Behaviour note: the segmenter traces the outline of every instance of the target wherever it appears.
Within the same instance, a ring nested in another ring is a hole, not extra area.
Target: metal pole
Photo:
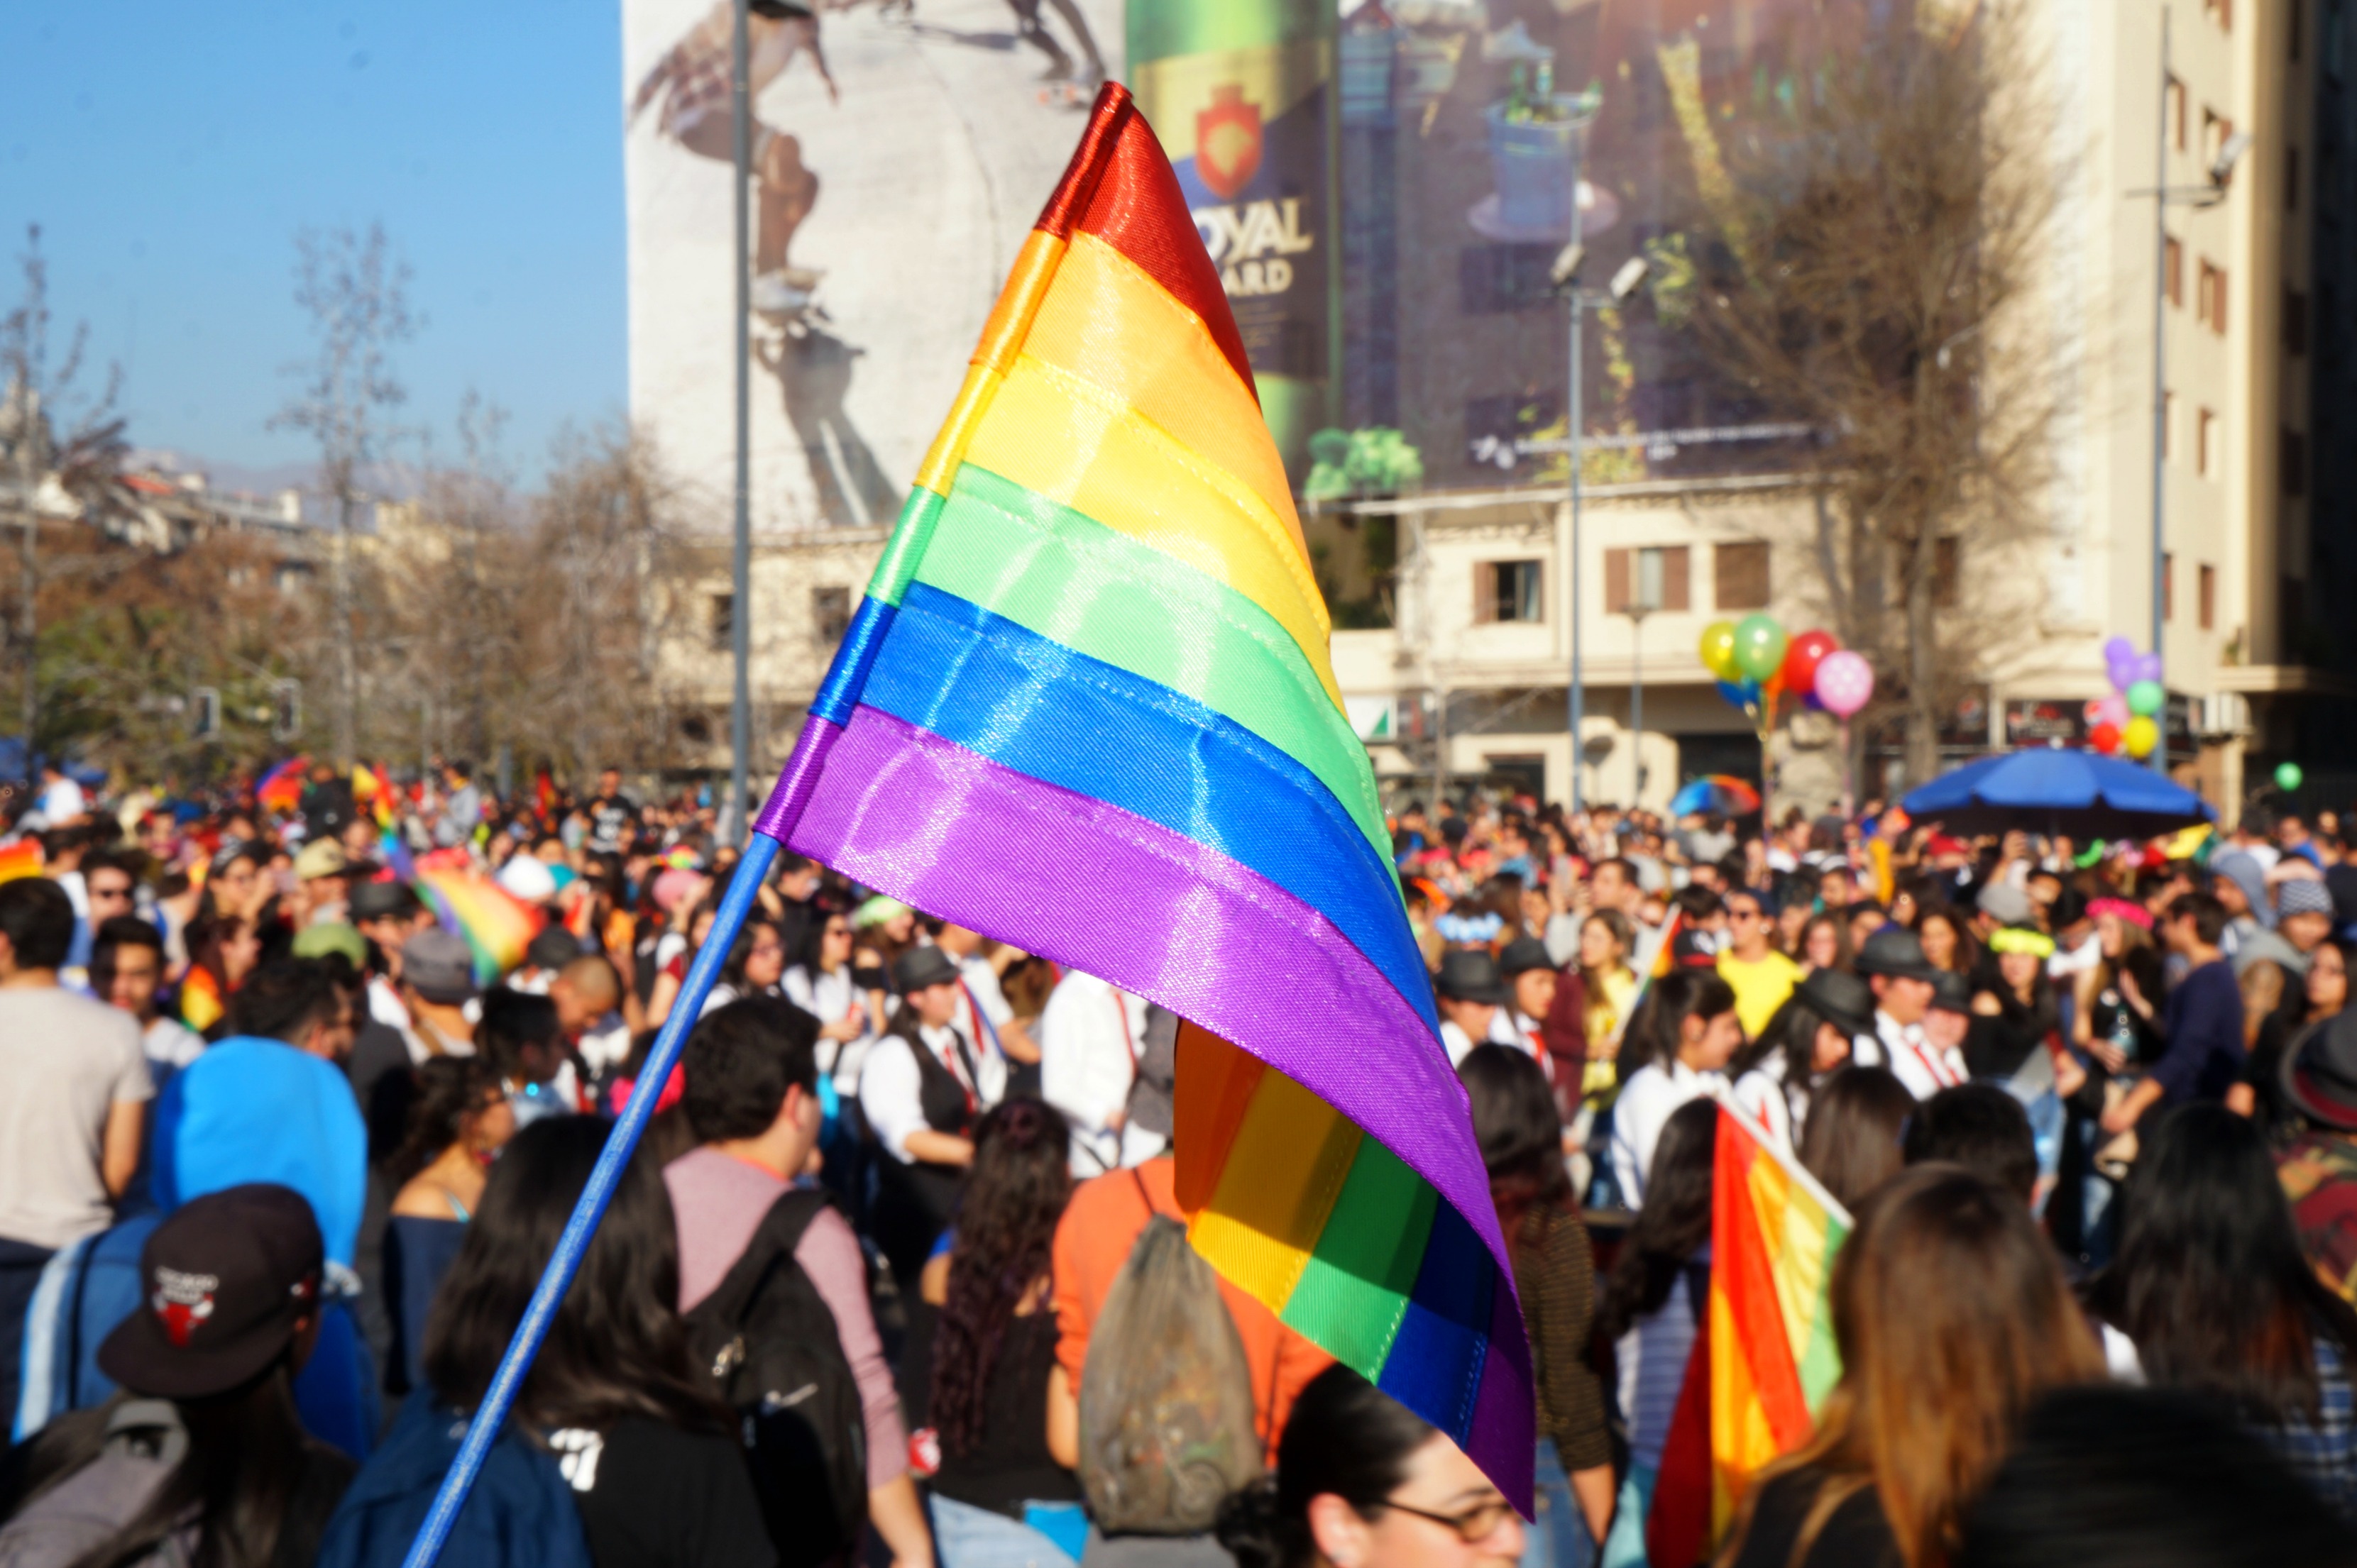
[[[749,350],[750,277],[748,194],[750,144],[748,0],[733,0],[732,94],[734,145],[735,392],[735,453],[731,638],[733,668],[730,793],[721,822],[730,843],[741,845],[747,843],[748,768],[750,745],[749,634],[751,602],[749,581]]]
[[[1641,598],[1632,607],[1632,671],[1631,722],[1634,789],[1631,807],[1641,807],[1645,779],[1645,765],[1642,754],[1643,710],[1641,671],[1641,626],[1643,616]]]
[[[2164,661],[2165,474],[2167,431],[2165,328],[2166,323],[2169,114],[2170,16],[2166,5],[2161,10],[2161,59],[2155,197],[2156,285],[2153,298],[2153,413],[2150,589],[2151,649]],[[2166,778],[2168,768],[2167,703],[2157,718],[2161,736],[2151,755],[2151,767]]]
[[[1568,720],[1571,757],[1571,810],[1577,815],[1584,807],[1581,776],[1585,698],[1582,660],[1582,576],[1583,357],[1584,295],[1576,275],[1569,289],[1569,336],[1567,374],[1566,447],[1569,460],[1568,494],[1569,566],[1567,626],[1570,648]],[[1578,245],[1582,236],[1582,219],[1578,198],[1584,130],[1576,130],[1570,138],[1569,245]]]

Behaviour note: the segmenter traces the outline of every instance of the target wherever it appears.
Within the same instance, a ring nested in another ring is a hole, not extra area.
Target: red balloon
[[[2090,745],[2101,754],[2116,755],[2121,746],[2123,738],[2120,728],[2109,722],[2097,724],[2089,734]]]
[[[1820,629],[1804,632],[1791,639],[1781,669],[1786,690],[1806,693],[1813,692],[1818,665],[1825,656],[1838,649],[1838,640],[1830,633]]]

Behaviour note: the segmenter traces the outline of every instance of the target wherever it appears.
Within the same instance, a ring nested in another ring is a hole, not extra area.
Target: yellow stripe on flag
[[[1323,1100],[1278,1072],[1265,1073],[1230,1149],[1209,1209],[1195,1217],[1190,1231],[1195,1246],[1225,1277],[1275,1311],[1281,1313],[1310,1257],[1357,1153],[1361,1132]]]

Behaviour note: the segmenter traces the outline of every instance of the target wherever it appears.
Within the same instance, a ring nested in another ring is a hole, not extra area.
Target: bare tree
[[[115,411],[121,385],[120,367],[110,367],[103,388],[91,393],[81,385],[87,364],[88,323],[78,323],[62,356],[52,366],[47,262],[41,251],[39,227],[32,225],[21,260],[23,289],[19,304],[0,324],[0,373],[6,381],[5,403],[0,404],[0,443],[12,461],[20,528],[18,606],[9,640],[20,667],[20,722],[28,786],[42,739],[42,684],[39,656],[41,568],[39,532],[42,496],[52,488],[69,506],[91,504],[113,482],[124,454],[124,421]]]
[[[407,398],[390,360],[393,348],[413,337],[421,323],[410,312],[406,295],[412,270],[396,257],[380,224],[361,235],[349,228],[304,231],[297,238],[296,301],[309,317],[317,349],[311,360],[287,364],[283,371],[304,378],[300,387],[271,422],[272,427],[303,431],[318,448],[321,487],[336,505],[336,531],[332,560],[335,746],[339,758],[348,766],[357,753],[360,703],[353,527],[364,484],[396,434],[389,417]]]
[[[1939,716],[1976,668],[1986,633],[1955,587],[1972,555],[1983,569],[2041,531],[2057,379],[2033,315],[2032,280],[2061,181],[2018,11],[2001,4],[1934,18],[1926,4],[1911,16],[1903,6],[1821,62],[1784,124],[1717,145],[1704,115],[1684,113],[1702,213],[1693,250],[1661,270],[1670,285],[1656,292],[1666,319],[1686,321],[1719,368],[1761,403],[1814,424],[1821,439],[1799,459],[1818,478],[1821,527],[1811,555],[1837,634],[1877,665],[1879,711],[1904,715],[1907,773],[1918,782],[1937,772]],[[2022,613],[2018,589],[1987,598],[1988,613]]]

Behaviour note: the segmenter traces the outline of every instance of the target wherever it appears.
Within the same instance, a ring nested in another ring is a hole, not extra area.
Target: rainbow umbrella
[[[1737,777],[1722,774],[1700,776],[1683,786],[1670,802],[1670,814],[1674,817],[1698,813],[1738,817],[1759,812],[1762,802],[1757,789],[1747,781]]]

